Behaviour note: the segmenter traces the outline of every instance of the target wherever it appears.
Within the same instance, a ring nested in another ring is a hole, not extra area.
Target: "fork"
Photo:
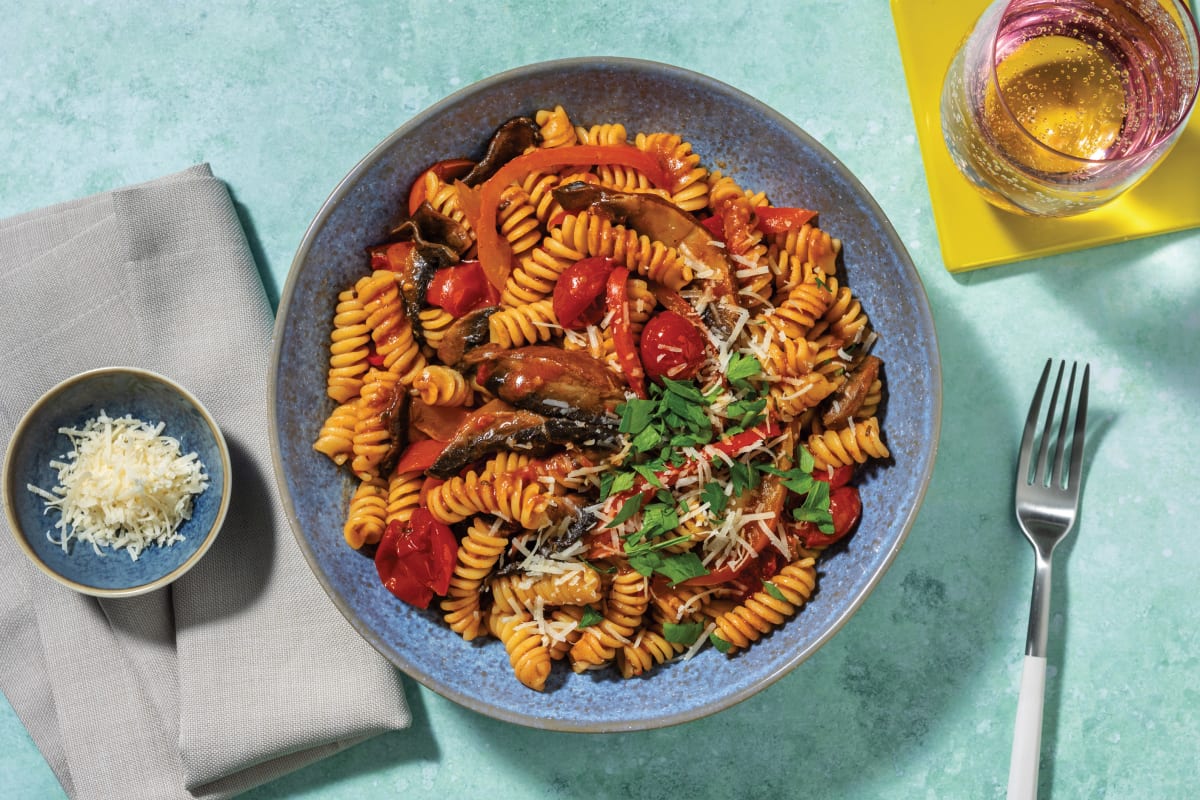
[[[1079,389],[1072,433],[1069,424],[1077,367],[1072,363],[1052,458],[1049,448],[1054,432],[1057,404],[1066,364],[1059,364],[1040,439],[1037,432],[1041,404],[1054,360],[1048,358],[1030,406],[1019,451],[1015,498],[1015,510],[1019,525],[1035,551],[1035,569],[1027,636],[1013,740],[1007,796],[1008,800],[1036,799],[1040,755],[1046,669],[1046,651],[1050,604],[1052,554],[1055,548],[1070,532],[1077,516],[1081,482],[1090,366],[1085,363]],[[1065,463],[1069,433],[1071,446],[1069,463]]]

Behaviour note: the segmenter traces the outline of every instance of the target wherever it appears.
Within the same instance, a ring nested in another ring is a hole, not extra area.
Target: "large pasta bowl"
[[[304,236],[284,288],[276,325],[270,409],[276,476],[298,544],[330,598],[365,639],[416,681],[452,700],[495,718],[538,728],[595,732],[647,729],[689,721],[728,708],[790,673],[846,625],[893,562],[915,519],[931,475],[939,435],[941,404],[940,364],[934,329],[923,286],[905,249],[877,204],[838,159],[792,122],[746,94],[710,78],[662,64],[614,57],[541,63],[507,72],[463,89],[409,120],[355,165],[326,201]],[[880,336],[873,352],[883,360],[888,389],[882,420],[891,460],[862,479],[862,520],[851,540],[820,563],[818,592],[796,617],[733,658],[709,648],[686,660],[676,660],[637,679],[624,680],[611,671],[554,673],[544,692],[533,692],[514,679],[505,648],[498,641],[466,642],[442,623],[435,605],[425,612],[400,602],[381,586],[373,561],[347,546],[341,531],[354,478],[311,447],[333,404],[325,395],[331,324],[338,293],[365,272],[364,247],[382,239],[406,203],[405,190],[429,164],[454,156],[481,157],[481,146],[506,119],[562,105],[581,126],[621,121],[629,132],[675,131],[685,138],[706,163],[767,194],[776,205],[819,209],[822,228],[843,241],[844,272]]]

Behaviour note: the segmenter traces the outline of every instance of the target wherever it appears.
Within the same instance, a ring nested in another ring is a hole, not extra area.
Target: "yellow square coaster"
[[[1200,112],[1195,113],[1171,153],[1149,177],[1112,203],[1077,217],[1053,219],[1025,217],[998,210],[985,201],[955,167],[942,140],[939,107],[943,76],[956,50],[988,3],[975,0],[890,0],[945,267],[953,273],[1200,226]]]

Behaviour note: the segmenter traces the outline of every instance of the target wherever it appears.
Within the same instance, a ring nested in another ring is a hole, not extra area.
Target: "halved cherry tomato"
[[[397,473],[418,471],[423,472],[431,466],[446,448],[447,442],[440,441],[433,439],[428,439],[414,442],[408,445],[395,467]]]
[[[861,501],[858,491],[855,487],[844,485],[830,491],[830,512],[833,519],[833,534],[822,533],[815,523],[805,522],[796,524],[794,530],[801,538],[805,546],[810,548],[823,547],[830,545],[847,535],[859,520],[862,509]]]
[[[425,183],[426,175],[431,172],[444,181],[452,181],[465,175],[474,167],[475,162],[468,159],[456,158],[439,161],[422,173],[411,186],[408,201],[408,213],[411,215],[416,213],[417,209],[426,198],[426,190]]]
[[[610,326],[613,334],[614,346],[618,362],[632,391],[640,398],[646,399],[645,373],[639,357],[630,325],[627,284],[630,271],[624,267],[617,267],[608,276],[606,304],[611,315]]]
[[[757,218],[757,226],[760,231],[769,234],[783,233],[792,230],[799,230],[818,215],[817,211],[799,208],[760,207],[753,210]]]
[[[450,528],[437,520],[425,508],[417,508],[408,521],[395,520],[387,526],[376,551],[375,563],[381,582],[393,595],[410,604],[422,608],[427,608],[434,595],[443,595],[447,592],[456,561],[458,547],[456,537]]]
[[[640,355],[646,376],[653,380],[659,380],[664,376],[677,380],[691,379],[703,366],[706,355],[706,339],[696,327],[684,317],[668,309],[655,315],[644,325],[640,341]]]
[[[426,300],[430,305],[443,308],[457,318],[481,306],[499,304],[499,293],[486,278],[478,261],[467,261],[460,264],[438,269],[427,288]]]
[[[584,258],[568,267],[559,277],[555,285],[552,302],[556,320],[566,329],[577,330],[598,322],[603,315],[605,290],[609,276],[616,266],[612,259],[603,257]]]

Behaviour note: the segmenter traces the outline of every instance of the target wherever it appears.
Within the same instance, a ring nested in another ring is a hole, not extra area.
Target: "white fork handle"
[[[1025,655],[1023,664],[1010,765],[1007,800],[1035,800],[1037,793],[1047,659],[1041,656]]]

